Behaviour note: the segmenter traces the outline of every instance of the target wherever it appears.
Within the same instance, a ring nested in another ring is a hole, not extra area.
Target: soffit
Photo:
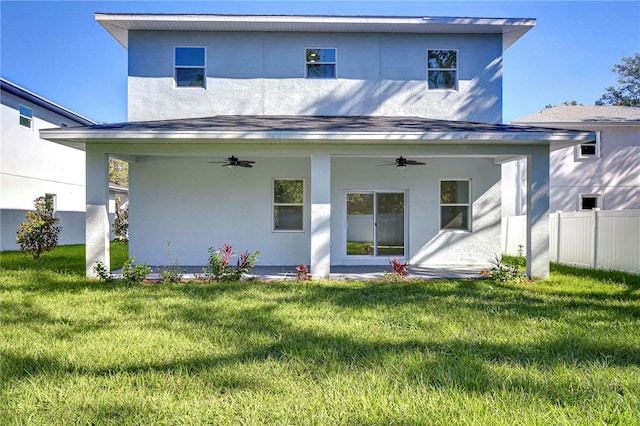
[[[478,18],[456,17],[395,17],[351,16],[307,16],[257,15],[137,14],[110,14],[96,13],[96,19],[123,47],[128,48],[128,31],[180,31],[291,32],[397,33],[470,34],[503,34],[503,46],[505,50],[532,28],[535,26],[535,19],[523,18]]]

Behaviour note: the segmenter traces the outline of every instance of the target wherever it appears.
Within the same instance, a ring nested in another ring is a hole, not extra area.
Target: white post
[[[311,157],[311,258],[310,265],[311,273],[314,279],[328,278],[330,273],[330,229],[331,207],[330,201],[331,195],[331,157],[329,153],[314,153]]]
[[[86,277],[97,277],[93,267],[100,261],[109,269],[110,265],[109,236],[110,230],[108,210],[109,206],[108,179],[108,154],[88,144],[86,148]]]
[[[593,266],[592,264],[593,269],[598,269],[598,251],[599,237],[600,229],[599,222],[600,218],[598,213],[600,209],[595,207],[593,210],[593,224],[594,230],[593,253]]]
[[[550,270],[549,247],[549,146],[539,146],[527,157],[527,234],[527,275],[532,278],[548,278]]]

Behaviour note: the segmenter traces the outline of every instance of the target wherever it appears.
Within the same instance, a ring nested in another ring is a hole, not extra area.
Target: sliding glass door
[[[347,256],[362,256],[405,257],[405,192],[362,191],[346,193],[347,230],[346,251]]]

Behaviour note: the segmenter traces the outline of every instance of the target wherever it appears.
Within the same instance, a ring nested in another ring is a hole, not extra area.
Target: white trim
[[[460,232],[467,233],[473,233],[473,215],[472,206],[473,202],[472,191],[472,178],[440,178],[438,185],[438,227],[440,233]],[[468,203],[442,203],[441,199],[442,187],[442,182],[468,182]],[[442,228],[442,206],[451,207],[467,207],[467,229],[458,229]]]
[[[460,66],[459,61],[459,49],[449,48],[427,48],[426,55],[426,87],[428,91],[459,91],[459,70]],[[451,51],[455,52],[456,58],[455,62],[457,66],[454,68],[429,68],[429,51]],[[441,87],[435,88],[429,88],[429,71],[455,71],[455,84],[454,88]]]
[[[338,80],[338,71],[337,67],[338,59],[338,49],[335,47],[325,47],[309,46],[304,47],[305,68],[304,73],[305,79],[314,80]],[[335,52],[335,62],[317,62],[317,64],[324,65],[334,65],[334,77],[309,77],[308,72],[308,65],[314,63],[307,61],[307,51],[310,50],[322,50],[322,49],[326,50],[333,49]]]
[[[173,45],[173,66],[174,88],[177,89],[206,89],[207,73],[207,50],[206,46],[193,46]],[[182,65],[178,66],[176,63],[176,48],[184,48],[203,49],[204,53],[204,66],[190,66]],[[178,86],[177,71],[178,68],[185,69],[203,69],[203,82],[202,86]]]
[[[271,231],[274,233],[302,233],[306,232],[307,205],[306,200],[306,181],[304,178],[290,177],[285,178],[272,178],[271,187]],[[288,230],[284,229],[275,229],[275,206],[301,206],[303,215],[302,220],[302,229],[292,229]],[[275,203],[275,182],[283,180],[302,181],[303,189],[303,203]]]

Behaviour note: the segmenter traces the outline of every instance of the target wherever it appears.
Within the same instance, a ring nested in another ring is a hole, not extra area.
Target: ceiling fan
[[[409,165],[425,165],[426,163],[414,160],[410,160],[405,158],[401,156],[398,158],[394,160],[396,161],[392,162],[388,162],[381,165],[394,165],[397,167],[405,167]]]
[[[232,156],[227,158],[226,161],[212,161],[208,163],[221,163],[223,167],[242,167],[251,168],[255,161],[240,160],[236,157],[232,155]]]

